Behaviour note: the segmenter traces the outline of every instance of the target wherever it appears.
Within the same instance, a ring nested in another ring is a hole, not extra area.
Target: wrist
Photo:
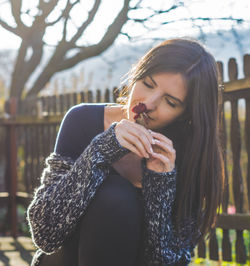
[[[96,136],[92,141],[94,145],[94,151],[96,154],[96,163],[99,164],[107,163],[110,164],[121,158],[125,155],[130,152],[127,148],[123,147],[119,142],[116,137],[115,131],[115,127],[117,123],[118,122],[115,122],[111,124],[111,125],[108,129]]]
[[[141,162],[142,169],[143,173],[148,174],[146,175],[154,176],[156,178],[162,178],[166,177],[164,178],[174,179],[176,178],[177,170],[175,166],[174,167],[173,166],[171,170],[162,172],[158,172],[154,170],[147,168],[147,165],[146,160],[144,157]]]

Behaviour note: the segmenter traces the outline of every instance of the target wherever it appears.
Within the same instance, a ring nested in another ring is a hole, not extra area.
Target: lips
[[[146,112],[147,117],[152,120],[153,120],[155,119],[151,118]]]
[[[143,114],[142,112],[143,117],[147,120],[150,120],[148,119],[153,120],[148,114],[144,112]]]

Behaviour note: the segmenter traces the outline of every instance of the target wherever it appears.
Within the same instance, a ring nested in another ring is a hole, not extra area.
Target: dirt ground
[[[35,250],[35,248],[30,238],[28,237],[19,237],[15,239],[11,237],[0,237],[0,266],[29,266],[31,262],[33,254],[34,254]],[[194,266],[198,264],[201,265],[217,266],[222,265],[218,262],[206,263],[207,262],[200,263],[196,263],[192,262],[188,265],[190,266]]]
[[[35,249],[30,238],[26,237],[19,237],[15,239],[11,237],[0,237],[0,266],[26,266],[30,265]]]

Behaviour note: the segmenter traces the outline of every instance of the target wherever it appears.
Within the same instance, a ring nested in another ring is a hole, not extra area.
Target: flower
[[[134,115],[134,121],[135,119],[136,123],[138,123],[142,125],[144,125],[148,123],[148,118],[145,113],[147,110],[147,108],[145,104],[144,103],[140,103],[138,104],[132,108],[132,112],[136,113],[135,117]]]
[[[138,104],[132,108],[132,112],[139,114],[145,112],[147,109],[146,105],[144,103],[140,103]]]

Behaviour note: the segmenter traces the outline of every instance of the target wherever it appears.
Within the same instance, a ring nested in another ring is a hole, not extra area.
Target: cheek
[[[183,111],[181,110],[175,110],[170,107],[168,108],[165,107],[165,108],[160,111],[159,114],[159,123],[161,123],[165,125],[166,125],[174,121],[180,116]]]
[[[132,90],[130,95],[132,99],[132,101],[137,101],[141,99],[142,97],[142,95],[144,95],[143,91],[141,90],[139,86],[135,87],[132,89]]]
[[[129,95],[128,100],[128,110],[130,114],[130,118],[132,114],[132,118],[134,113],[131,110],[133,106],[139,102],[143,101],[142,94],[138,88],[132,88],[132,89]]]

